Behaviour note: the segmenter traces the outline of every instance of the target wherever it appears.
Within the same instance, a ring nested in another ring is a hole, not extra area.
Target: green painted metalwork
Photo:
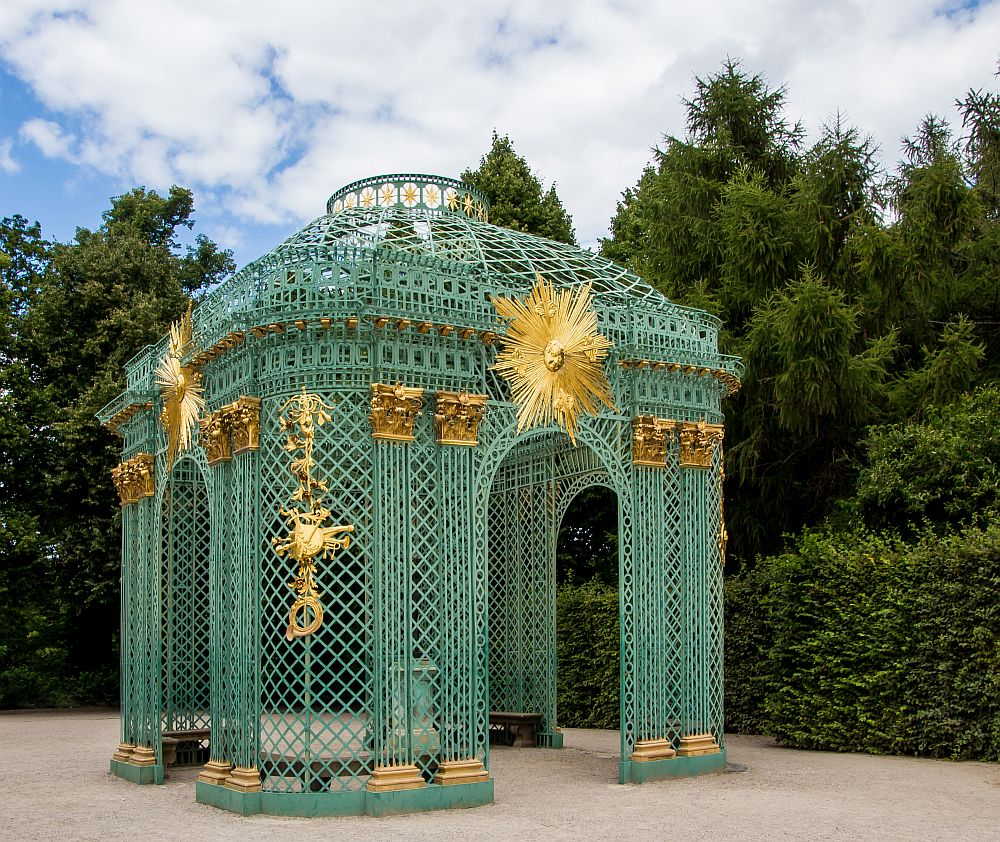
[[[128,362],[126,391],[100,412],[123,436],[122,458],[155,454],[155,496],[124,505],[122,521],[122,743],[154,748],[155,767],[113,761],[112,770],[130,779],[163,780],[162,732],[210,728],[209,764],[259,772],[261,792],[235,791],[201,779],[197,798],[227,809],[288,815],[359,814],[482,803],[492,798],[492,781],[439,787],[432,779],[444,763],[477,758],[489,770],[488,713],[493,708],[542,713],[538,745],[561,746],[555,692],[555,545],[559,525],[573,496],[593,484],[611,488],[619,499],[621,631],[621,780],[636,781],[714,769],[723,755],[721,665],[720,450],[709,468],[681,467],[675,439],[661,467],[632,465],[632,421],[637,415],[721,424],[721,402],[741,372],[740,362],[717,352],[717,319],[673,304],[628,271],[584,250],[491,226],[486,199],[459,181],[404,173],[359,181],[331,196],[328,213],[217,287],[193,311],[195,347],[186,360],[201,367],[209,413],[246,396],[260,399],[259,446],[209,465],[199,445],[168,471],[153,370],[166,351],[165,339]],[[503,330],[489,297],[524,295],[539,275],[560,288],[592,284],[599,328],[615,345],[605,366],[618,408],[582,418],[575,445],[556,427],[519,432],[507,385],[491,368]],[[315,473],[335,523],[354,525],[351,547],[315,564],[325,617],[320,627],[303,638],[286,639],[295,564],[273,548],[288,530],[280,511],[297,489],[278,409],[303,388],[332,406],[330,422],[316,427]],[[374,382],[424,389],[412,441],[374,439],[368,415]],[[487,394],[489,403],[474,447],[436,443],[434,420],[437,391]],[[719,755],[639,762],[630,759],[638,741],[712,733],[722,749]],[[376,792],[366,789],[374,768],[412,763],[428,785],[420,791]],[[190,740],[192,760],[205,742]]]

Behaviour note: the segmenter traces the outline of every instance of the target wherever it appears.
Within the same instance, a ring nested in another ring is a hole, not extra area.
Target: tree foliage
[[[478,169],[468,169],[462,173],[461,180],[481,191],[490,202],[490,222],[496,225],[566,243],[575,243],[572,221],[557,195],[555,183],[545,190],[540,180],[531,170],[526,160],[515,151],[509,137],[494,131],[490,151],[482,157]]]
[[[591,487],[579,493],[569,505],[558,532],[556,566],[557,584],[580,584],[593,581],[617,588],[618,576],[618,499],[614,492],[604,487]]]
[[[964,526],[986,526],[1000,511],[1000,432],[997,422],[1000,417],[1000,387],[993,385],[964,396],[951,405],[931,408],[921,422],[904,422],[871,428],[865,442],[864,457],[854,493],[841,505],[852,521],[876,532],[887,532],[911,538],[927,530],[942,534]]]
[[[726,726],[735,730],[766,731],[791,744],[810,748],[927,754],[932,756],[995,759],[1000,748],[1000,724],[994,698],[1000,682],[1000,576],[997,571],[1000,536],[995,523],[1000,509],[1000,437],[995,428],[1000,409],[1000,387],[994,384],[965,395],[950,405],[929,409],[921,420],[871,427],[865,437],[862,463],[853,493],[838,503],[840,512],[821,528],[802,532],[783,553],[767,557],[726,581]]]
[[[829,516],[836,498],[849,493],[867,425],[919,417],[930,404],[947,401],[989,378],[1000,360],[997,225],[991,198],[1000,112],[995,95],[972,91],[962,103],[965,137],[957,141],[945,121],[929,115],[904,143],[902,163],[893,175],[880,172],[874,142],[837,117],[821,130],[816,142],[806,147],[804,127],[786,116],[784,88],[772,88],[762,76],[747,74],[737,61],[726,61],[718,72],[696,79],[694,94],[687,102],[687,133],[683,138],[668,136],[634,186],[623,193],[602,253],[629,266],[677,302],[708,309],[723,318],[722,350],[744,356],[747,368],[743,391],[727,405],[727,495],[732,557],[749,564],[757,554],[779,550],[783,536]]]
[[[48,244],[37,227],[16,216],[0,224],[0,243],[11,261],[3,270],[4,318],[10,326],[0,358],[0,397],[5,405],[0,430],[0,451],[5,457],[0,473],[4,563],[3,604],[26,606],[0,631],[0,706],[57,704],[112,699],[116,694],[114,643],[119,625],[117,588],[119,557],[117,503],[108,476],[117,459],[118,441],[94,419],[95,413],[124,387],[124,363],[146,345],[157,340],[185,306],[187,298],[234,269],[231,257],[202,236],[183,253],[175,238],[179,228],[192,226],[193,200],[190,191],[174,187],[166,197],[140,188],[114,199],[98,230],[79,229],[73,242]]]

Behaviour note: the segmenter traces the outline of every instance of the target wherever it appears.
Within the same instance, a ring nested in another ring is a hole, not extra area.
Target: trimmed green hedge
[[[766,602],[774,639],[769,672],[778,679],[766,703],[771,733],[784,743],[809,748],[914,754],[961,759],[1000,760],[1000,526],[984,530],[972,529],[945,538],[927,535],[913,546],[871,536],[805,534],[795,551],[770,559],[770,589]]]
[[[767,718],[764,707],[773,684],[768,658],[773,639],[771,626],[766,617],[765,597],[768,591],[767,567],[763,565],[745,571],[737,577],[727,577],[724,583],[724,706],[726,730],[741,733],[767,733]]]
[[[596,581],[581,585],[561,585],[557,592],[557,713],[559,725],[569,727],[592,728],[619,728],[619,616],[617,588]]]
[[[870,535],[805,533],[792,551],[761,561],[757,569],[727,583],[726,693],[727,725],[734,730],[769,732],[786,744],[804,748],[910,754],[959,759],[1000,760],[1000,525],[983,530],[972,528],[946,538],[927,533],[913,544]]]

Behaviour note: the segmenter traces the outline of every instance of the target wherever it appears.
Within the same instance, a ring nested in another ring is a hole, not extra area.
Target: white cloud
[[[27,121],[20,126],[20,134],[22,138],[35,144],[46,158],[61,158],[72,161],[76,160],[72,148],[74,144],[74,138],[66,133],[59,124],[52,121],[35,118]]]
[[[212,197],[207,213],[222,220],[218,229],[244,221],[298,223],[321,214],[328,193],[359,177],[398,170],[427,171],[456,176],[487,151],[492,128],[511,135],[516,147],[547,182],[555,179],[582,241],[592,243],[604,233],[621,190],[634,183],[663,133],[684,134],[682,96],[691,94],[693,75],[714,72],[727,55],[743,58],[748,72],[763,72],[775,86],[788,82],[789,116],[802,118],[813,135],[838,110],[881,143],[889,166],[896,160],[899,139],[928,111],[951,114],[953,100],[970,87],[993,86],[1000,41],[1000,3],[986,1],[974,10],[932,0],[883,0],[879,3],[778,0],[764,4],[733,0],[686,5],[613,0],[513,0],[487,14],[487,4],[446,2],[334,4],[313,1],[162,0],[156,3],[110,0],[6,0],[0,7],[0,56],[50,111],[23,124],[21,134],[46,154],[157,188],[180,182]]]
[[[214,225],[210,224],[206,229],[207,236],[218,245],[222,249],[236,250],[243,246],[245,242],[245,236],[243,231],[239,227],[231,225]]]
[[[0,138],[0,171],[9,174],[14,174],[21,171],[21,166],[19,162],[15,160],[12,154],[13,140],[10,138]]]

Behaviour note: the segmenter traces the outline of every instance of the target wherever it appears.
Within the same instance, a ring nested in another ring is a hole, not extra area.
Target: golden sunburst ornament
[[[589,284],[574,290],[557,290],[540,276],[526,299],[493,298],[492,302],[500,316],[510,321],[502,349],[494,367],[510,384],[514,401],[519,404],[518,431],[554,422],[563,428],[574,443],[578,417],[581,413],[596,414],[603,405],[615,410],[613,395],[602,364],[613,344],[598,331]]]
[[[155,369],[155,381],[160,388],[164,406],[160,419],[168,435],[168,469],[172,467],[178,454],[191,446],[192,435],[197,426],[198,420],[205,408],[200,372],[192,365],[182,365],[181,360],[192,342],[192,330],[191,307],[190,302],[186,314],[170,326],[168,352]]]

